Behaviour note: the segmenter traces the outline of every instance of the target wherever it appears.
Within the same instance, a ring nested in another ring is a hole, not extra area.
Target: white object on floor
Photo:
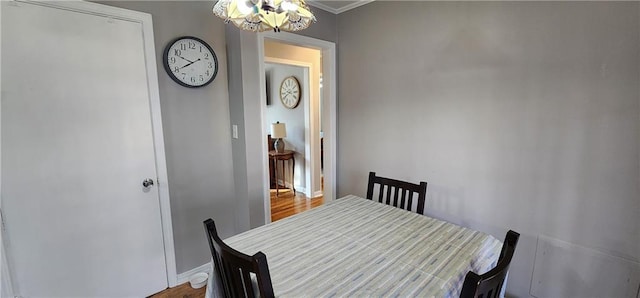
[[[206,285],[208,280],[208,274],[203,272],[195,274],[190,278],[189,282],[192,288],[197,289],[198,289]]]

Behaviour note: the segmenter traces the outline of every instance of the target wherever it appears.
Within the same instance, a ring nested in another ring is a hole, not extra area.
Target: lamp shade
[[[271,128],[271,137],[274,138],[283,138],[287,136],[286,133],[286,127],[284,123],[276,122],[278,123],[272,123]]]

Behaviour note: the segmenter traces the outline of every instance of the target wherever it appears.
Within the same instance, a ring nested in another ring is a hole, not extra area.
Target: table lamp
[[[274,147],[277,153],[281,153],[284,152],[285,143],[281,139],[287,136],[286,133],[286,128],[285,124],[278,121],[277,123],[272,123],[271,128],[271,137],[277,139],[274,143]]]

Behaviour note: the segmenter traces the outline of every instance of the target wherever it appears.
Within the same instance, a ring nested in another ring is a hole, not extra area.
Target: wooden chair
[[[274,297],[274,294],[266,257],[265,253],[259,252],[252,256],[247,255],[235,250],[224,243],[219,237],[217,233],[214,221],[211,219],[206,219],[204,224],[216,271],[222,282],[225,297],[245,297],[250,298],[254,297],[269,298]],[[252,279],[252,273],[256,275]]]
[[[420,184],[415,184],[398,180],[376,176],[374,172],[370,172],[369,176],[367,194],[366,198],[373,201],[374,191],[374,185],[378,183],[378,202],[382,203],[410,211],[412,211],[414,193],[417,193],[417,209],[415,213],[424,214],[424,209],[427,187],[427,182],[420,182]]]
[[[270,187],[272,189],[276,188],[275,183],[276,183],[275,174],[275,166],[274,162],[272,158],[268,158],[269,163]],[[268,150],[270,151],[275,150],[274,144],[274,140],[272,139],[271,134],[268,134],[267,142],[268,144]]]
[[[514,253],[520,234],[514,231],[510,230],[507,233],[496,267],[484,274],[480,275],[470,271],[466,275],[460,296],[462,298],[490,298],[499,297]]]

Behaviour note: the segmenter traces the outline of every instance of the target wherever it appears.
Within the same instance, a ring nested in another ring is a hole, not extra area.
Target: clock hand
[[[184,68],[191,65],[191,64],[195,64],[193,63],[200,61],[200,58],[198,58],[198,59],[187,64],[179,68],[180,69]]]
[[[192,61],[182,57],[183,56],[176,56],[182,59],[191,63],[195,62],[193,61]]]

